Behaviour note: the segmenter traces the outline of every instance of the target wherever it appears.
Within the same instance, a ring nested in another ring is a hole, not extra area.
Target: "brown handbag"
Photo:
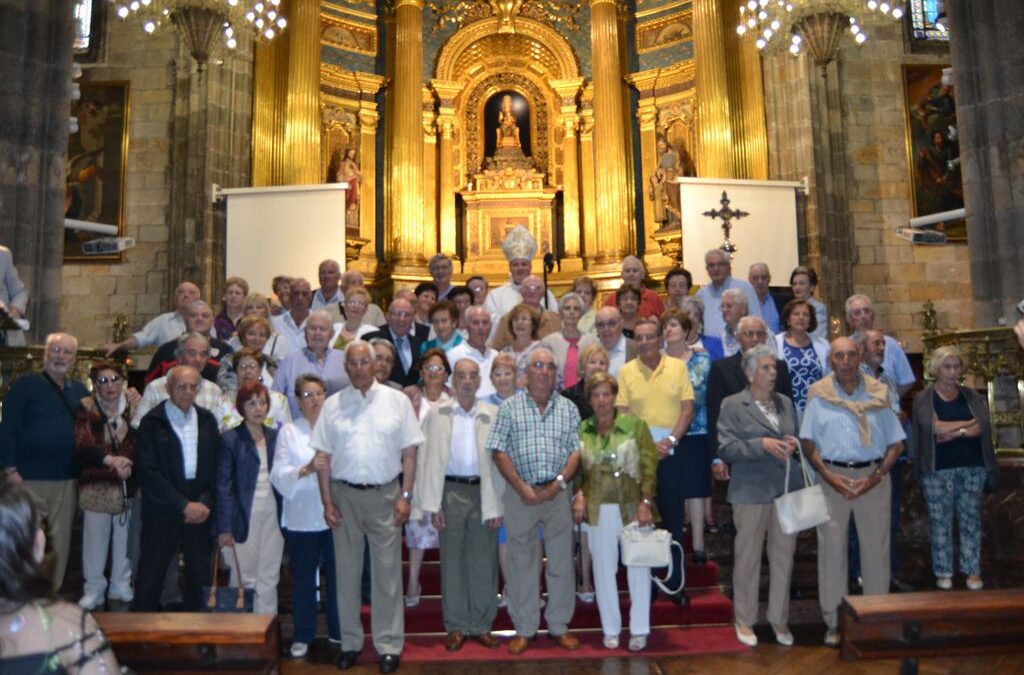
[[[113,515],[124,513],[128,505],[123,483],[112,483],[104,481],[83,484],[78,487],[78,503],[81,510]]]

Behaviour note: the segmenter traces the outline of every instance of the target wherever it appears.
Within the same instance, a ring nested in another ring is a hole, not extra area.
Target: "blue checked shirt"
[[[578,431],[580,417],[577,407],[568,399],[556,394],[551,397],[543,414],[527,392],[522,392],[505,400],[501,405],[487,441],[486,448],[489,452],[504,452],[509,456],[518,474],[526,483],[535,484],[554,480],[564,467],[570,454],[578,450],[580,445]]]
[[[800,438],[813,441],[822,459],[839,462],[854,462],[873,461],[885,457],[888,445],[905,440],[906,436],[892,408],[867,412],[871,435],[870,447],[862,447],[855,417],[851,412],[816,397],[809,401],[804,413],[800,430]],[[848,395],[839,387],[835,387],[838,397],[856,401],[869,400],[862,382],[852,395]]]

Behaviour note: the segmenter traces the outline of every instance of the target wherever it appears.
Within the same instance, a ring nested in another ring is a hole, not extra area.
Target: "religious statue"
[[[347,229],[358,230],[359,226],[359,205],[362,176],[357,157],[356,148],[349,147],[344,150],[336,149],[332,154],[327,174],[327,182],[331,183],[340,182],[348,183],[349,187],[346,193],[346,202],[345,221]]]
[[[659,223],[661,228],[672,228],[681,226],[680,194],[678,188],[675,184],[675,180],[682,172],[679,155],[663,136],[657,139],[658,167],[650,179],[649,198],[653,203],[655,222]]]
[[[496,132],[497,136],[496,143],[496,148],[503,148],[507,147],[520,148],[519,129],[513,107],[512,97],[507,94],[502,97],[501,106],[498,116],[498,126]]]

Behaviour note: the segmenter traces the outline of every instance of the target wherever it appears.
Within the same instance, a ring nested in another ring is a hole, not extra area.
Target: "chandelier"
[[[867,24],[901,20],[904,14],[901,0],[746,0],[739,5],[739,21],[736,30],[739,35],[754,39],[758,49],[764,52],[778,51],[787,48],[796,58],[805,48],[819,66],[824,67],[835,58],[842,34],[848,30],[856,44],[861,45],[867,41],[868,35],[863,26]]]
[[[201,69],[207,61],[219,35],[227,49],[236,49],[239,39],[249,36],[260,41],[269,42],[283,31],[287,22],[280,9],[281,0],[107,0],[115,5],[115,13],[123,20],[136,19],[146,33],[152,34],[169,24],[177,28],[191,54]]]

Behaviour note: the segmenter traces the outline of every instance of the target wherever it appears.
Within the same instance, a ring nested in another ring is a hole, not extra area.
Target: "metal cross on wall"
[[[720,201],[721,209],[714,209],[703,212],[703,216],[713,219],[719,218],[723,221],[721,226],[724,233],[724,240],[720,248],[731,255],[737,251],[738,247],[730,239],[730,233],[733,225],[732,221],[741,219],[751,214],[741,210],[731,208],[729,199],[726,191],[723,191],[721,200]]]

